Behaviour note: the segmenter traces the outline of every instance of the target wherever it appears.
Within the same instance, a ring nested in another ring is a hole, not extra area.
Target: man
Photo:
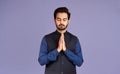
[[[54,12],[54,21],[56,25],[56,31],[44,36],[41,43],[39,56],[38,60],[41,65],[46,65],[45,74],[76,74],[76,65],[80,67],[82,65],[83,61],[83,60],[80,44],[78,38],[72,34],[67,31],[67,27],[69,23],[70,19],[70,14],[69,10],[65,7],[61,7],[57,8]]]

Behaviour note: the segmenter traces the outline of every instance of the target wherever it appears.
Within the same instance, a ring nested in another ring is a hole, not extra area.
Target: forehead
[[[68,17],[67,13],[64,12],[60,12],[56,14],[56,18],[68,18]]]

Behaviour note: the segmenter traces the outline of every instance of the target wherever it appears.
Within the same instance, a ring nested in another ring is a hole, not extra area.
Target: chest
[[[60,36],[50,36],[52,37],[47,37],[46,41],[47,40],[48,51],[53,51],[51,50],[57,49],[59,40],[60,38]],[[74,51],[76,46],[76,39],[70,36],[66,36],[64,37],[66,48],[73,51]]]

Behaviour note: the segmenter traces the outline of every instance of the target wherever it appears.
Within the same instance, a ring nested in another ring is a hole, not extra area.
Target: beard
[[[66,27],[64,24],[60,24],[57,26],[56,24],[57,29],[61,31],[66,29],[68,25],[67,23]]]

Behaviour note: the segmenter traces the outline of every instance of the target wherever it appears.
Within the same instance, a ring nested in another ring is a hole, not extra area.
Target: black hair
[[[57,12],[58,13],[67,13],[68,17],[68,21],[70,19],[70,15],[71,15],[68,8],[64,7],[61,7],[57,8],[54,12],[54,19],[56,19]]]

